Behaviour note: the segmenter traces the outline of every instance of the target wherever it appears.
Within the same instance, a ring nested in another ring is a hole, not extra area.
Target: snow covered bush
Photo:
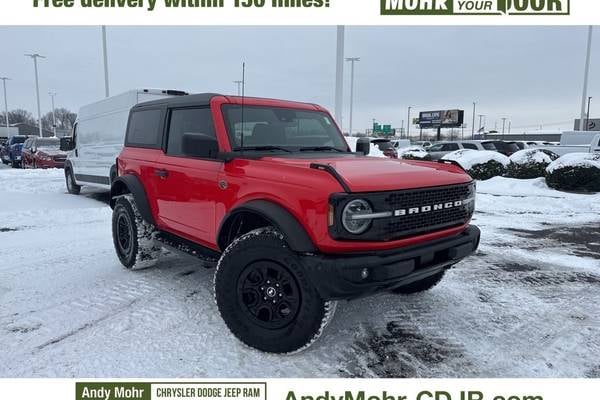
[[[407,160],[412,160],[431,161],[432,159],[429,153],[423,148],[419,146],[412,146],[408,147],[402,148],[397,149],[398,155],[399,158]]]
[[[442,160],[449,160],[457,162],[473,179],[482,180],[490,179],[496,176],[503,176],[509,164],[509,158],[497,152],[491,151],[483,151],[464,149],[455,151],[444,156]]]
[[[513,154],[510,158],[510,162],[507,168],[508,176],[512,178],[523,179],[530,179],[544,177],[546,169],[550,163],[559,158],[559,156],[549,150],[532,148],[519,151]]]
[[[552,162],[546,169],[546,181],[548,186],[558,190],[575,191],[600,192],[600,154],[582,153],[567,154]]]

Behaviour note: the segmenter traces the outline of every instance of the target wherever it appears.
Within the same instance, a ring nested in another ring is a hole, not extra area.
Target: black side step
[[[161,245],[175,252],[194,257],[205,262],[207,267],[213,267],[220,257],[220,253],[170,233],[166,232],[160,232],[154,239]]]

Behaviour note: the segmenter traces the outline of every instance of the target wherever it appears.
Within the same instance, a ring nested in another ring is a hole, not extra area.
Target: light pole
[[[38,119],[39,137],[43,137],[42,125],[41,116],[40,97],[39,90],[39,81],[38,74],[37,59],[40,58],[46,58],[46,57],[36,53],[34,54],[25,54],[25,56],[32,58],[34,63],[35,77],[36,89],[37,107],[38,115]]]
[[[504,138],[505,130],[505,126],[507,118],[506,117],[502,117],[504,118],[501,118],[503,122],[502,128],[503,140]]]
[[[481,133],[482,127],[482,121],[485,116],[486,115],[480,114],[478,115],[479,119],[479,126],[478,133]]]
[[[509,120],[508,129],[508,134],[512,133],[511,132],[511,128],[512,122],[513,121]]]
[[[11,79],[5,77],[0,77],[0,78],[3,82],[4,101],[5,109],[5,116],[7,132],[7,137],[9,133],[9,117],[8,113],[7,96],[6,85],[6,81]]]
[[[472,141],[474,138],[475,129],[475,125],[476,107],[476,102],[473,102],[473,110],[472,127]]]
[[[589,74],[591,55],[592,41],[593,27],[589,26],[588,30],[587,51],[585,66],[584,75],[584,80],[582,98],[581,110],[579,130],[585,130],[583,126],[585,115],[585,109],[587,97],[588,84],[589,78]]]
[[[343,93],[344,71],[344,61],[345,39],[345,26],[337,26],[337,37],[336,60],[336,70],[335,93],[335,118],[340,127],[342,127],[343,111]]]
[[[349,132],[350,136],[352,135],[353,121],[353,109],[354,87],[354,82],[355,62],[361,61],[360,60],[360,58],[354,57],[352,58],[346,58],[346,61],[351,63],[351,82],[350,105],[349,128]]]
[[[237,84],[237,95],[240,96],[241,94],[241,86],[243,83],[244,82],[240,80],[236,80],[232,82],[236,84]]]
[[[55,106],[55,96],[58,94],[54,92],[49,92],[48,94],[50,95],[51,99],[52,110],[53,126],[53,132],[55,138],[56,136],[56,125]]]
[[[102,36],[103,56],[104,70],[105,92],[105,97],[110,97],[109,84],[108,60],[107,48],[106,27],[104,24],[102,27]]]
[[[590,108],[592,96],[588,97],[587,111],[587,115],[585,129],[587,131],[589,130],[590,112]]]
[[[411,122],[410,118],[412,106],[409,106],[408,109],[407,127],[407,133],[406,138],[409,139],[410,137],[410,128]]]

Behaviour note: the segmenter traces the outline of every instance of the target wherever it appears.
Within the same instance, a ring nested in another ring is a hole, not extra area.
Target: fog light
[[[368,278],[369,274],[369,270],[367,268],[363,268],[361,272],[361,277],[363,280]]]

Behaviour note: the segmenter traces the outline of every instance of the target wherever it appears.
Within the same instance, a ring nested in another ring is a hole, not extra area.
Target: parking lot
[[[441,284],[429,292],[408,297],[388,294],[338,304],[337,314],[319,342],[303,353],[288,357],[267,355],[242,346],[226,329],[213,301],[212,272],[194,260],[173,255],[165,257],[155,268],[134,272],[124,270],[115,255],[110,230],[111,209],[106,205],[108,195],[86,189],[80,197],[66,194],[62,170],[16,170],[0,166],[0,360],[1,377],[105,376],[138,377],[152,376],[253,377],[581,377],[600,378],[600,229],[600,195],[567,194],[546,188],[543,178],[523,181],[499,177],[478,184],[477,210],[474,221],[482,230],[482,243],[478,252],[449,271]]]

